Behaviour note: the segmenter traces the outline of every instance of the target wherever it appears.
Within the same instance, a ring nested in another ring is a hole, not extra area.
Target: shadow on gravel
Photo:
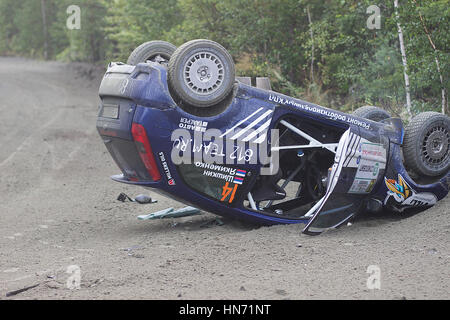
[[[428,209],[420,208],[415,209],[411,209],[407,211],[403,212],[392,212],[384,210],[384,211],[377,213],[363,213],[358,215],[354,220],[355,225],[360,225],[368,227],[375,227],[379,225],[388,224],[390,223],[408,219],[409,218]]]
[[[202,232],[211,230],[221,232],[246,232],[259,229],[268,226],[264,226],[244,221],[231,218],[227,218],[203,212],[204,214],[197,216],[173,219],[164,219],[144,221],[138,221],[134,224],[130,226],[123,232],[137,234],[152,234],[171,233],[175,234],[181,232]],[[364,227],[375,227],[405,220],[427,209],[414,209],[407,212],[397,213],[386,211],[378,213],[364,213],[357,216],[353,222],[355,229],[359,226]],[[304,228],[304,224],[299,224],[300,230]]]
[[[143,221],[138,221],[134,224],[125,229],[127,233],[140,234],[149,234],[174,233],[174,234],[182,232],[204,232],[213,230],[217,230],[218,232],[222,232],[226,230],[226,232],[245,232],[261,228],[261,226],[253,224],[230,218],[226,218],[203,213],[202,215],[198,216],[173,219],[162,219]]]

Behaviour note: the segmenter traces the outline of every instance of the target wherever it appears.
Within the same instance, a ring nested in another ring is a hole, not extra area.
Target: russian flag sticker
[[[236,172],[236,175],[241,177],[245,177],[246,173],[246,172],[247,171],[243,170],[238,169]]]
[[[244,179],[245,178],[237,177],[235,175],[233,182],[234,183],[238,184],[242,184]]]

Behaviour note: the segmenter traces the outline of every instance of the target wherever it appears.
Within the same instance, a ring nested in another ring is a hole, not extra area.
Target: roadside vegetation
[[[449,113],[448,100],[450,61],[450,0],[392,0],[375,2],[370,0],[245,0],[40,0],[0,0],[0,55],[14,55],[45,59],[88,62],[105,64],[110,61],[125,61],[133,49],[143,42],[157,39],[169,41],[178,46],[190,39],[205,38],[219,42],[231,52],[236,62],[239,76],[269,76],[275,90],[329,107],[350,111],[362,105],[377,105],[396,115],[404,117],[427,110]],[[77,27],[77,12],[73,8],[78,6],[80,15]]]

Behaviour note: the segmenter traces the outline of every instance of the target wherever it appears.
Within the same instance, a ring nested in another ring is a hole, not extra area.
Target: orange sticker
[[[231,195],[228,202],[231,203],[234,199],[235,193],[237,189],[238,184],[234,184],[234,187],[229,187],[229,182],[226,182],[222,189],[222,197],[220,201],[225,201],[225,200],[230,194],[231,192]]]

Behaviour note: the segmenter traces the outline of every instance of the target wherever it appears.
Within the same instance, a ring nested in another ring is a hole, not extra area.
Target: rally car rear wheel
[[[229,96],[233,88],[235,77],[235,68],[233,60],[230,54],[219,44],[209,40],[198,39],[187,42],[175,50],[169,62],[169,70],[168,75],[170,88],[175,100],[189,106],[200,108],[206,108],[217,105]]]
[[[386,111],[378,107],[374,106],[363,106],[361,107],[356,109],[352,114],[359,117],[378,122],[387,119],[391,117],[389,113]]]
[[[403,153],[406,166],[418,174],[431,177],[438,176],[447,173],[450,168],[450,117],[436,112],[424,112],[414,117],[406,128],[405,133],[403,149]]]
[[[156,40],[157,41],[152,41],[146,42],[137,47],[130,55],[126,63],[132,65],[136,65],[139,63],[144,63],[147,61],[160,62],[168,63],[169,60],[176,48],[174,45],[168,42]]]

